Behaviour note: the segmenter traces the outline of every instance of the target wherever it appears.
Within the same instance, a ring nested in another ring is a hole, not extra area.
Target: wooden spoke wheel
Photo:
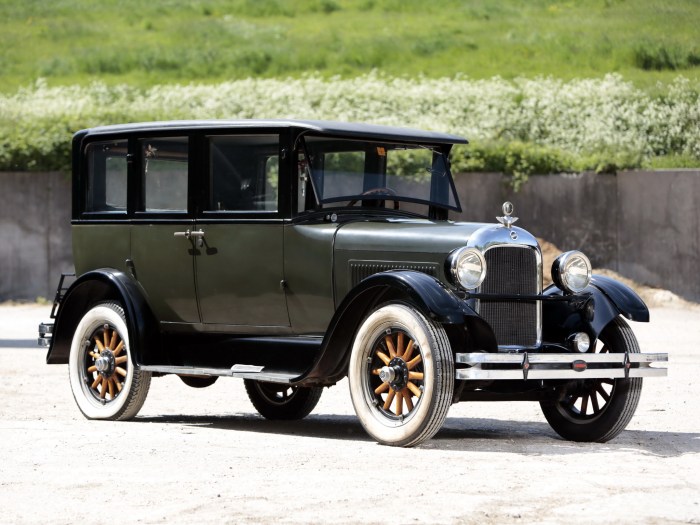
[[[249,399],[256,409],[263,417],[273,420],[295,420],[304,418],[314,409],[320,399],[322,392],[322,387],[305,387],[274,383],[262,382],[246,379],[244,383]]]
[[[633,416],[639,401],[642,385],[642,378],[631,378],[627,379],[586,379],[569,383],[558,400],[540,403],[542,410],[548,422],[557,433],[566,439],[574,441],[586,441],[605,442],[617,436],[627,425]],[[617,317],[603,331],[598,342],[598,353],[619,352],[639,353],[639,349],[635,336],[623,319]]]
[[[422,394],[424,377],[422,352],[414,340],[405,331],[398,329],[389,332],[382,336],[375,342],[369,356],[371,369],[370,386],[375,396],[375,401],[386,417],[403,419],[411,414],[419,403]]]
[[[129,345],[128,333],[123,310],[117,303],[102,303],[90,309],[83,317],[77,327],[73,338],[69,360],[70,381],[76,403],[85,416],[91,419],[127,419],[133,417],[143,405],[150,383],[150,374],[135,369]]]
[[[454,364],[452,351],[442,326],[427,319],[416,309],[409,305],[396,303],[382,306],[373,312],[360,326],[353,345],[348,373],[352,400],[359,419],[369,434],[382,444],[401,446],[412,446],[430,438],[441,428],[452,400],[454,384]]]

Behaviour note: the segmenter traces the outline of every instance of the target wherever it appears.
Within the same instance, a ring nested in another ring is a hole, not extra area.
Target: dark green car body
[[[564,285],[542,289],[542,256],[533,235],[515,226],[507,208],[500,224],[460,223],[448,220],[448,212],[461,210],[449,167],[450,149],[465,139],[446,134],[368,125],[310,121],[187,121],[100,127],[79,132],[73,138],[73,249],[77,280],[58,294],[56,323],[44,326],[42,341],[49,346],[47,363],[68,363],[78,347],[74,334],[91,307],[116,304],[128,332],[130,367],[144,374],[176,374],[191,382],[224,376],[241,377],[260,385],[287,385],[293,389],[312,389],[337,383],[352,367],[353,343],[372,313],[389,304],[409,308],[409,314],[444,334],[450,382],[445,391],[450,402],[473,399],[531,399],[546,403],[558,398],[576,378],[573,367],[595,369],[593,362],[581,365],[577,334],[593,343],[618,315],[640,321],[648,320],[648,310],[634,292],[612,280],[594,276],[579,290],[566,290]],[[119,323],[106,323],[98,348],[89,351],[82,378],[99,406],[118,398],[126,384],[109,378],[121,361],[113,347],[96,366],[98,356]],[[372,389],[403,391],[410,410],[392,407],[400,421],[411,420],[413,408],[429,385],[425,384],[408,400],[408,375],[425,377],[400,360],[398,347],[393,362],[381,368],[394,379],[372,383]],[[455,262],[465,248],[484,254],[485,277],[471,289],[460,284],[460,271],[476,271],[471,263]],[[614,378],[648,375],[646,361],[614,364]],[[416,444],[437,431],[432,428],[393,440],[368,431],[388,444]],[[569,355],[560,365],[542,364],[544,380],[534,380],[538,367],[529,356]],[[378,356],[388,358],[390,342],[382,342]],[[477,354],[498,356],[483,366]],[[414,336],[406,327],[396,345]],[[371,402],[392,405],[384,393]],[[426,362],[432,359],[426,348],[421,355]],[[518,356],[503,365],[501,356]],[[395,374],[406,375],[400,386]]]

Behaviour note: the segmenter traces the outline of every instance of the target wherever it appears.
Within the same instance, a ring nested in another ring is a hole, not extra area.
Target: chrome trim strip
[[[231,368],[212,368],[184,366],[141,365],[140,369],[144,371],[167,374],[216,376],[227,377],[231,377],[278,383],[291,383],[291,379],[298,376],[298,374],[288,374],[277,372],[266,372],[262,369],[255,371],[258,367],[250,367],[243,365],[235,365]]]
[[[669,370],[665,367],[651,367],[655,363],[668,363],[668,353],[571,354],[531,354],[526,352],[518,354],[480,353],[458,353],[455,357],[455,363],[466,364],[471,368],[460,368],[455,371],[455,378],[459,380],[548,379],[626,378],[631,377],[654,377],[667,376]],[[585,368],[579,372],[573,369],[574,363],[585,363]],[[607,364],[612,366],[589,368],[589,364]],[[494,367],[487,369],[481,367],[485,364]],[[561,367],[568,364],[570,368]],[[518,364],[518,369],[512,366]]]

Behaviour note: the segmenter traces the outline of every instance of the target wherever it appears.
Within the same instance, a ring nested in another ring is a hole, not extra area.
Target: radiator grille
[[[539,292],[539,283],[541,278],[539,274],[537,252],[529,247],[504,246],[491,248],[485,254],[487,265],[487,276],[479,291],[490,294],[503,294],[534,295]],[[499,346],[531,347],[538,345],[539,323],[539,304],[535,301],[496,301],[480,300],[479,313],[493,328]]]
[[[436,277],[437,275],[437,265],[430,263],[400,262],[376,261],[350,261],[351,286],[353,287],[366,278],[377,273],[390,270],[412,270],[424,273]]]

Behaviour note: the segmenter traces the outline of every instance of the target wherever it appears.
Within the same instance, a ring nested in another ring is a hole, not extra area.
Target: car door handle
[[[194,238],[200,238],[204,237],[205,233],[204,231],[200,229],[201,230],[192,231],[188,229],[189,230],[187,230],[183,232],[174,232],[174,237],[183,237],[187,239]]]

